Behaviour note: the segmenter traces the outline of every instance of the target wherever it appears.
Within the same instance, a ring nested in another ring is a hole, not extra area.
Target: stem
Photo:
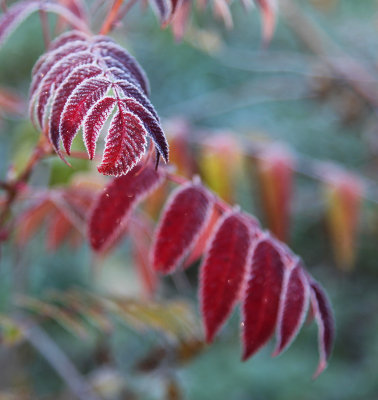
[[[112,29],[114,25],[118,18],[117,18],[119,10],[123,2],[123,0],[114,0],[114,3],[109,12],[100,30],[99,34],[104,35],[108,34]]]
[[[36,164],[45,156],[51,153],[51,147],[46,138],[45,135],[42,134],[39,142],[32,153],[28,162],[24,170],[20,174],[18,178],[13,181],[7,182],[2,182],[0,186],[7,191],[7,196],[5,202],[1,211],[0,212],[0,227],[4,225],[8,217],[10,211],[12,207],[20,192],[20,187],[29,180],[31,174]]]

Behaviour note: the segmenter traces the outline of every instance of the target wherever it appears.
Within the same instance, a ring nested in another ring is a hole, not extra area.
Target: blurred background
[[[133,302],[146,297],[146,291],[135,268],[130,237],[126,236],[105,258],[94,257],[85,241],[72,249],[68,243],[46,246],[47,224],[23,241],[14,236],[0,248],[0,320],[1,330],[0,367],[0,399],[75,399],[46,356],[42,343],[53,341],[53,355],[64,353],[87,383],[104,399],[152,399],[229,400],[378,399],[378,188],[377,183],[378,171],[378,2],[374,0],[278,0],[276,33],[268,47],[262,46],[260,14],[256,8],[247,13],[238,1],[230,5],[234,28],[228,30],[209,5],[203,12],[194,6],[182,41],[177,42],[170,28],[162,30],[150,8],[135,7],[111,36],[135,56],[147,73],[151,84],[151,99],[163,121],[171,146],[171,158],[179,173],[185,175],[199,174],[207,184],[228,202],[239,204],[301,256],[308,270],[325,287],[333,305],[337,326],[335,347],[327,369],[315,382],[311,378],[317,363],[317,333],[315,324],[305,325],[293,345],[280,357],[272,359],[273,341],[245,364],[240,361],[239,316],[237,311],[212,346],[202,345],[196,298],[198,261],[187,272],[161,280],[155,298],[170,300],[168,305]],[[15,95],[13,108],[0,113],[0,179],[21,169],[38,139],[38,134],[25,116],[31,69],[44,48],[38,15],[33,15],[13,34],[0,51],[0,100]],[[79,176],[94,176],[92,164],[82,160],[73,160],[73,170],[52,156],[43,161],[33,173],[30,185],[40,191],[50,188],[59,191]],[[17,323],[20,310],[38,328],[28,338]],[[162,191],[145,206],[156,219],[166,192]],[[114,315],[114,304],[105,299],[111,294],[126,301],[123,315]],[[18,215],[25,215],[30,199],[26,198],[15,207]],[[101,26],[101,7],[93,10],[93,26]],[[173,313],[179,328],[169,323],[164,313]],[[183,341],[181,334],[183,324],[190,325]]]

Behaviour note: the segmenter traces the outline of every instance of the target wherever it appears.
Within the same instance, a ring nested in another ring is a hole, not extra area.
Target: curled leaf
[[[327,362],[331,354],[335,333],[335,325],[331,306],[327,296],[324,290],[318,282],[310,278],[311,294],[311,303],[318,329],[319,359],[318,367],[313,377],[315,378],[319,376],[327,366]]]

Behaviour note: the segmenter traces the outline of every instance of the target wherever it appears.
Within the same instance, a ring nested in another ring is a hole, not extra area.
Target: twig
[[[28,181],[33,170],[35,166],[42,158],[51,153],[51,146],[46,142],[46,138],[44,134],[42,134],[39,142],[32,153],[28,162],[25,168],[18,178],[12,181],[8,182],[3,182],[2,187],[4,189],[7,191],[7,196],[4,204],[0,212],[0,227],[3,226],[7,219],[10,211],[12,207],[20,192],[21,185]]]
[[[102,35],[105,35],[111,31],[118,18],[118,13],[123,2],[123,0],[114,0],[114,2],[111,8],[110,9],[108,14],[101,28],[99,33]]]
[[[65,382],[75,397],[81,400],[101,400],[86,381],[77,370],[73,363],[69,359],[66,355],[48,335],[43,329],[34,324],[25,326],[24,333],[26,340],[40,353],[56,372]]]

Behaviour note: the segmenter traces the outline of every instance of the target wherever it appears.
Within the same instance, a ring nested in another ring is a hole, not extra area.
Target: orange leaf
[[[355,259],[355,249],[356,233],[358,224],[363,186],[360,180],[352,174],[333,169],[332,171],[326,171],[328,180],[325,189],[325,194],[327,205],[326,218],[336,263],[339,268],[346,270],[350,270],[353,266]]]
[[[257,163],[257,169],[259,180],[262,199],[262,205],[269,228],[277,238],[283,241],[287,241],[288,237],[290,212],[291,195],[292,191],[292,180],[294,160],[289,150],[281,145],[275,144],[270,146],[260,154]]]

